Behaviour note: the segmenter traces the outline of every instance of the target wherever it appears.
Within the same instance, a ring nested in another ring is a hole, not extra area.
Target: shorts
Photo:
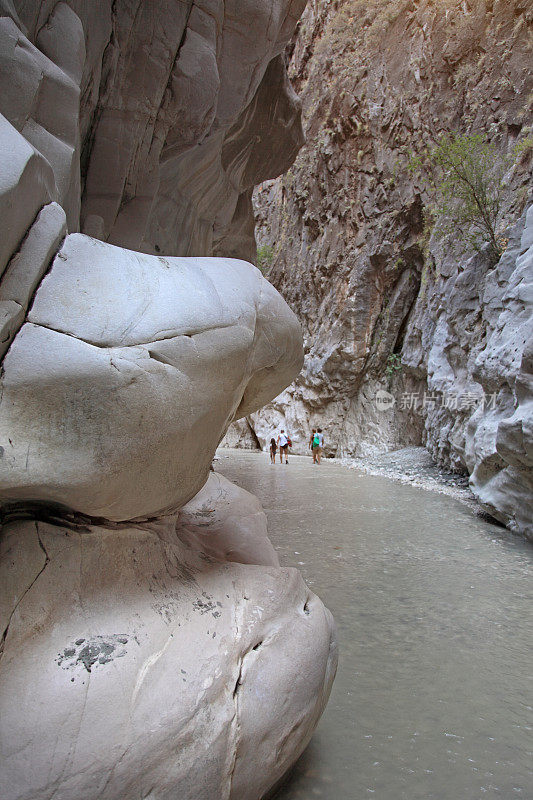
[[[286,451],[288,448],[288,444],[284,444],[286,445],[280,445],[280,450],[282,451]]]

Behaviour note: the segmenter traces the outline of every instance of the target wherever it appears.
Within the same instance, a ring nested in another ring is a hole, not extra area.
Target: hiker
[[[278,436],[277,441],[280,451],[280,463],[283,463],[283,457],[285,454],[285,464],[288,464],[288,457],[289,437],[285,433],[283,428]]]
[[[323,436],[322,429],[318,428],[314,433],[312,441],[313,463],[320,465],[323,446]]]
[[[275,458],[277,450],[277,446],[275,438],[271,438],[270,443],[270,462],[275,465]]]
[[[312,431],[309,439],[309,443],[308,445],[312,452],[313,459],[313,463],[315,463],[316,459],[316,455],[314,450],[313,447],[313,441],[316,431],[316,429],[312,429]]]

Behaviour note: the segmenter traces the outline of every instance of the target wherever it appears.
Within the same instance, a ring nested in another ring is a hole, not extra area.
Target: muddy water
[[[533,699],[531,646],[533,642],[532,566],[533,547],[502,529],[479,520],[469,509],[451,498],[349,470],[327,462],[316,468],[305,458],[292,458],[289,465],[270,465],[266,454],[221,450],[217,467],[223,474],[260,497],[268,516],[270,535],[284,565],[298,566],[310,586],[332,610],[338,624],[341,653],[339,668],[331,699],[310,745],[278,797],[282,800],[323,798],[327,800],[473,800],[533,798]]]

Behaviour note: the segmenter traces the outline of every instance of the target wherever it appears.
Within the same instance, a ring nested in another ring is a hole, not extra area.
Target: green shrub
[[[505,189],[504,176],[512,161],[512,157],[501,153],[483,134],[462,134],[453,132],[443,136],[421,156],[411,158],[409,165],[410,171],[422,173],[435,200],[432,210],[436,220],[436,229],[443,236],[452,236],[466,249],[478,251],[487,244],[492,264],[497,262],[506,244],[497,231],[501,220],[503,194]]]
[[[262,245],[257,248],[257,259],[256,264],[259,270],[264,274],[269,270],[273,262],[274,256],[274,250],[272,246],[268,245]]]
[[[397,371],[401,371],[402,367],[400,354],[395,353],[391,353],[388,357],[386,362],[385,373],[388,377],[392,377]]]

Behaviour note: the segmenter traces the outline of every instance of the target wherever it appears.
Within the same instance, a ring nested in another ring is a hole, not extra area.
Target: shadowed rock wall
[[[238,249],[225,240],[232,225],[243,231],[242,218],[251,223],[249,195],[254,183],[279,175],[292,161],[302,140],[299,103],[289,84],[281,56],[304,6],[304,0],[276,0],[265,5],[254,0],[183,2],[173,0],[146,3],[141,0],[89,3],[78,0],[57,4],[52,0],[21,0],[6,6],[16,9],[30,41],[51,42],[57,50],[62,39],[73,36],[69,8],[78,16],[83,30],[71,46],[82,46],[84,30],[87,53],[81,81],[80,116],[82,191],[81,231],[118,245],[166,255],[210,255],[218,242],[221,255]],[[249,223],[238,255],[254,254],[252,230]]]

